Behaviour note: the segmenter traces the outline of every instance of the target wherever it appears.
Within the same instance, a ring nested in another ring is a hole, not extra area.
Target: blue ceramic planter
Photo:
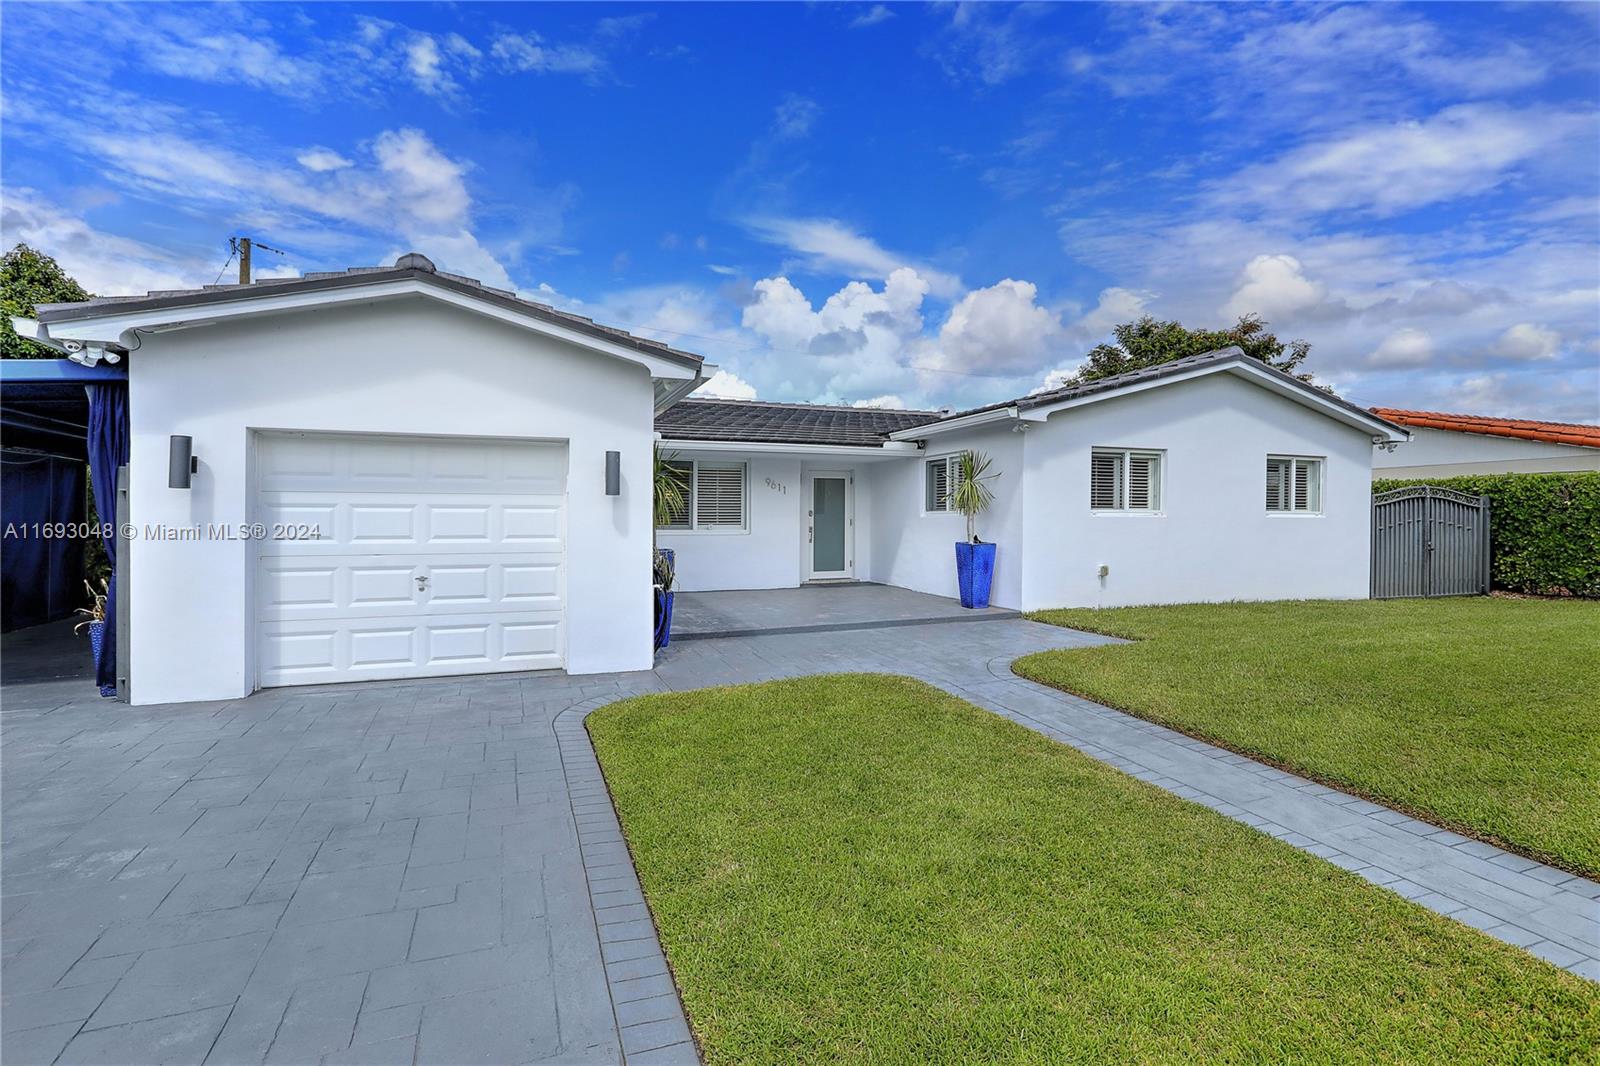
[[[961,605],[967,608],[981,609],[989,606],[996,551],[996,544],[958,542],[955,546]]]
[[[656,595],[654,648],[658,650],[667,647],[670,642],[670,635],[674,592],[657,590]]]
[[[669,587],[675,578],[675,553],[673,549],[659,549],[657,553],[655,580],[655,613],[654,648],[658,650],[669,646],[674,593]]]
[[[94,620],[89,622],[87,628],[94,663],[98,674],[101,661],[104,655],[105,625],[103,621]],[[99,694],[104,697],[116,695],[115,685],[111,686],[99,686]]]

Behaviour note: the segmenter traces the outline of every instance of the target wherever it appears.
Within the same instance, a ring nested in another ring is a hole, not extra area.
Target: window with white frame
[[[1093,511],[1157,512],[1161,509],[1163,453],[1159,451],[1128,449],[1094,448],[1091,455],[1090,506]]]
[[[960,468],[959,455],[950,455],[927,460],[925,464],[925,493],[924,510],[928,512],[946,512],[955,510],[952,504],[951,497],[960,483]]]
[[[746,463],[672,460],[665,464],[676,472],[683,491],[684,507],[673,514],[660,528],[667,530],[738,531],[746,528]]]
[[[1322,513],[1323,459],[1314,457],[1268,456],[1266,471],[1266,508],[1269,513]]]

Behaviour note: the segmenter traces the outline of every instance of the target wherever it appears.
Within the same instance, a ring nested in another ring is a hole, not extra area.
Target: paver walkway
[[[588,710],[629,694],[840,671],[876,671],[914,675],[1276,836],[1593,979],[1600,975],[1600,885],[1457,836],[1117,712],[1014,677],[1008,663],[1029,651],[1101,643],[1105,639],[1014,619],[975,625],[938,625],[689,641],[669,648],[654,672],[571,678],[555,674],[272,690],[232,703],[131,708],[85,695],[82,682],[44,681],[4,689],[4,1058],[6,1062],[377,1062],[692,1061],[693,1047],[581,722]]]

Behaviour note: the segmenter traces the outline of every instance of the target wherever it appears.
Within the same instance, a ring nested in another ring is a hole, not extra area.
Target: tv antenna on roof
[[[252,250],[259,250],[276,254],[282,256],[288,254],[282,250],[258,242],[249,237],[238,236],[229,238],[231,253],[239,257],[239,285],[251,284]]]

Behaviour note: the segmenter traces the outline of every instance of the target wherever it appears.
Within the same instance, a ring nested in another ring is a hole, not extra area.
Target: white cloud
[[[886,4],[878,3],[849,21],[850,28],[864,28],[884,22],[894,17],[894,13]]]
[[[951,78],[977,81],[987,86],[999,85],[1024,73],[1037,55],[1047,48],[1050,42],[1040,33],[1036,23],[1048,6],[1040,4],[1003,5],[979,3],[966,0],[948,8],[950,19],[934,49],[934,54]]]
[[[1426,119],[1360,127],[1294,148],[1272,160],[1246,168],[1211,189],[1218,204],[1260,208],[1270,212],[1315,213],[1349,210],[1387,216],[1434,203],[1485,193],[1510,180],[1520,166],[1533,163],[1567,139],[1589,130],[1593,120],[1581,113],[1541,108],[1515,109],[1498,105],[1466,104],[1447,108]]]
[[[588,47],[569,44],[549,44],[537,33],[530,32],[522,34],[504,33],[497,35],[490,46],[490,55],[501,64],[502,69],[514,72],[593,75],[605,70],[606,62],[601,55]]]
[[[850,406],[862,409],[907,410],[907,404],[900,396],[892,394],[885,394],[874,397],[855,401]]]
[[[1562,338],[1556,331],[1529,323],[1519,323],[1508,328],[1499,338],[1494,347],[1494,353],[1508,358],[1522,360],[1542,360],[1554,358],[1560,350]]]
[[[315,146],[297,154],[296,159],[303,167],[317,173],[321,173],[353,167],[352,162],[331,149],[319,146]]]
[[[0,244],[7,248],[22,242],[50,255],[89,292],[96,295],[126,295],[155,290],[184,288],[213,281],[216,264],[210,264],[210,277],[205,274],[207,267],[196,260],[180,260],[163,250],[138,241],[96,230],[76,212],[67,210],[29,187],[7,186],[0,210]]]
[[[793,218],[765,217],[748,220],[747,225],[755,235],[766,242],[786,248],[802,256],[806,266],[817,272],[835,272],[862,277],[885,279],[900,268],[912,268],[926,281],[933,294],[951,296],[961,289],[959,278],[914,262],[904,256],[893,253],[838,220],[819,218]]]
[[[897,351],[922,329],[921,304],[928,291],[927,283],[913,269],[902,267],[892,271],[879,291],[862,282],[850,282],[830,297],[815,311],[804,294],[785,277],[762,279],[754,284],[755,300],[742,309],[742,324],[777,346],[822,355],[839,355],[870,349],[880,353]]]
[[[788,92],[775,110],[773,131],[776,136],[786,139],[798,139],[808,135],[821,112],[820,106],[812,99]]]
[[[1269,320],[1317,306],[1327,298],[1326,286],[1305,278],[1301,262],[1290,255],[1257,255],[1248,263],[1241,274],[1238,287],[1221,312],[1231,321],[1246,314],[1258,314]]]
[[[955,304],[937,336],[937,348],[942,365],[957,368],[1026,373],[1035,369],[1046,356],[1048,347],[1060,336],[1061,323],[1055,314],[1037,303],[1037,287],[1029,282],[1005,279],[992,286],[970,291]]]
[[[736,375],[720,367],[710,378],[695,391],[694,396],[740,400],[753,400],[757,398],[757,390],[753,385]]]
[[[1427,365],[1433,358],[1433,340],[1425,331],[1411,327],[1406,327],[1389,334],[1369,356],[1368,361],[1371,365],[1381,367],[1413,367]]]
[[[445,156],[422,131],[412,128],[382,132],[374,141],[373,150],[379,169],[391,182],[388,194],[399,214],[412,216],[424,223],[445,224],[460,222],[466,218],[470,205],[470,198],[465,185],[463,165]]]
[[[1149,304],[1155,297],[1153,293],[1136,291],[1120,287],[1111,287],[1101,291],[1095,307],[1070,324],[1069,331],[1075,340],[1093,342],[1107,336],[1116,325],[1137,320],[1144,315]]]

